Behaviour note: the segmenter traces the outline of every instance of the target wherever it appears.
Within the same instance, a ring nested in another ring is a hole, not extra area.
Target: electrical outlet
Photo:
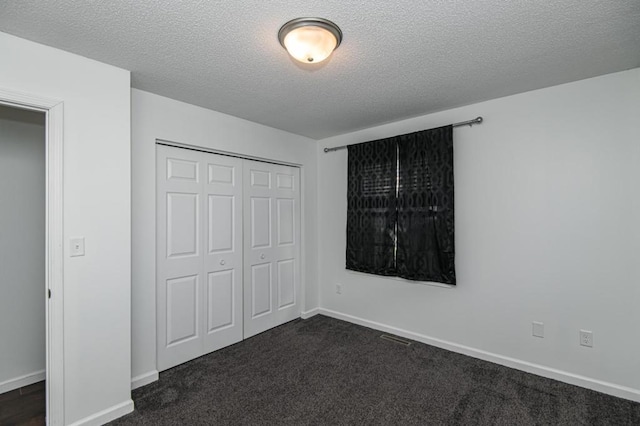
[[[580,330],[580,345],[587,347],[593,347],[593,335],[592,331],[582,330]]]
[[[532,335],[535,337],[544,338],[544,324],[541,322],[534,321],[532,324]]]
[[[342,294],[342,284],[338,283],[336,285],[336,293],[338,294]]]
[[[85,255],[85,241],[84,237],[77,237],[79,238],[74,238],[70,239],[70,254],[68,254],[72,257],[83,256]]]

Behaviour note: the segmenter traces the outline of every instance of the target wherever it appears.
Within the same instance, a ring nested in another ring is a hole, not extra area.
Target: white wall
[[[640,320],[640,141],[640,68],[508,97],[376,127],[320,141],[318,149],[319,271],[321,306],[331,315],[350,314],[350,319],[379,327],[391,326],[408,335],[488,359],[634,399],[640,400],[640,341],[637,337]],[[457,287],[452,289],[349,272],[344,269],[346,213],[347,151],[321,153],[322,148],[378,139],[470,119],[480,115],[486,119],[482,125],[454,129]],[[593,330],[594,348],[578,345],[578,329]],[[545,322],[545,339],[534,338],[531,334],[532,320]],[[342,283],[342,295],[335,294],[335,283]]]
[[[75,423],[104,410],[103,419],[111,413],[127,411],[133,408],[130,396],[130,242],[130,75],[127,71],[5,34],[0,32],[0,87],[47,98],[55,98],[64,102],[64,233],[65,240],[64,279],[64,348],[65,424]],[[86,237],[86,257],[68,257],[68,239],[77,236]]]
[[[27,383],[44,380],[45,360],[45,120],[45,113],[0,106],[0,211],[0,342],[0,393],[25,385],[17,378],[28,376]]]
[[[132,359],[133,386],[138,387],[157,378],[156,361],[156,299],[155,284],[156,214],[155,191],[156,139],[178,142],[253,157],[297,164],[301,165],[303,215],[302,219],[303,263],[301,272],[303,289],[303,312],[318,307],[316,233],[316,143],[310,139],[209,110],[138,90],[132,90],[132,238],[132,265]]]

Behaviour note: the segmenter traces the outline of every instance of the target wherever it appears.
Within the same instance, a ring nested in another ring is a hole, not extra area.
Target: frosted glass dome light
[[[338,26],[332,22],[321,18],[298,18],[288,22],[282,26],[278,34],[280,43],[289,53],[295,59],[304,63],[318,63],[326,59],[340,44],[342,40],[342,33]]]

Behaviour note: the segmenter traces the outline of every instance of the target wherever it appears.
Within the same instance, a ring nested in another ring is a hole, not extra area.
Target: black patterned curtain
[[[455,256],[454,243],[454,182],[452,125],[401,136],[398,146],[399,166],[399,174],[397,208],[398,219],[397,248],[397,275],[410,280],[431,281],[452,284],[456,283],[454,260]]]
[[[388,276],[396,276],[395,261],[396,193],[396,176],[397,160],[396,153],[397,137],[348,146],[348,203],[347,228],[346,269]]]

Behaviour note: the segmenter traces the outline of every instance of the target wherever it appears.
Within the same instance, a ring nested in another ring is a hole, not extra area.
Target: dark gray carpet
[[[276,424],[308,425],[373,424],[484,425],[640,425],[640,404],[602,394],[415,342],[408,347],[380,339],[381,332],[322,316],[316,316],[307,320],[297,320],[162,373],[159,381],[132,392],[137,411],[116,421],[113,425],[205,425],[220,424],[265,425]]]

